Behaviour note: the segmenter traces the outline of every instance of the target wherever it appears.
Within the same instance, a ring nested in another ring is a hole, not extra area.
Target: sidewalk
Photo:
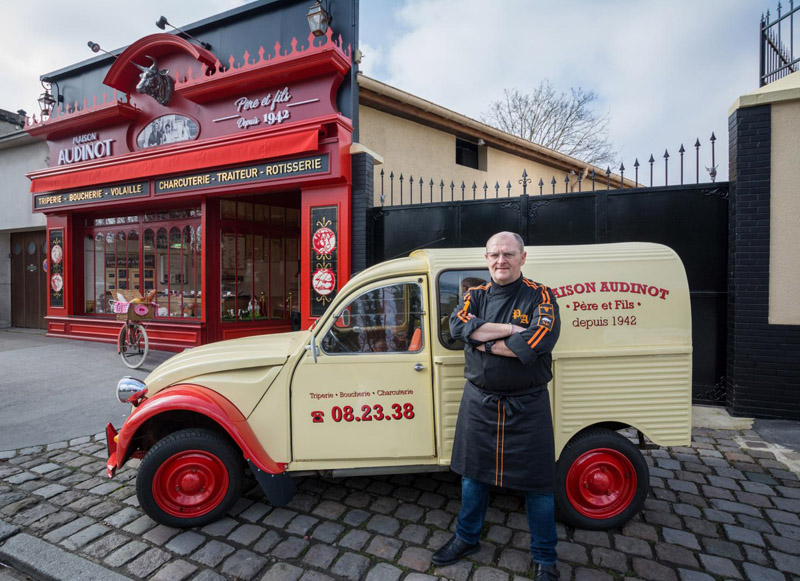
[[[444,579],[494,581],[526,579],[529,574],[528,534],[521,496],[500,493],[492,496],[481,552],[461,562],[441,569],[431,565],[430,555],[450,537],[459,507],[459,480],[449,473],[339,479],[299,478],[299,492],[287,509],[269,507],[253,481],[227,518],[200,529],[180,530],[155,524],[139,510],[135,492],[136,461],[131,461],[111,482],[104,477],[105,446],[103,433],[62,442],[0,453],[0,560],[37,579],[91,580],[140,579],[179,581],[190,578],[205,581],[225,579],[289,580],[364,579],[375,581]],[[649,580],[711,581],[715,579],[800,580],[800,453],[767,442],[744,420],[729,418],[722,410],[695,407],[695,424],[714,425],[693,429],[693,447],[645,451],[651,470],[651,492],[644,511],[622,529],[594,532],[572,529],[558,523],[561,581]]]

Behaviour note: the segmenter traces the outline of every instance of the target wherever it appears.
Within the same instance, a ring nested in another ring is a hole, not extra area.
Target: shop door
[[[319,353],[316,363],[308,352],[293,374],[291,391],[293,459],[297,461],[332,460],[371,460],[432,457],[435,453],[433,427],[433,402],[430,339],[425,336],[428,327],[423,310],[426,290],[421,279],[415,277],[374,285],[364,290],[346,306],[337,319],[317,334]]]
[[[13,327],[45,329],[47,275],[43,268],[43,263],[46,256],[45,242],[47,234],[43,231],[33,232],[11,233],[11,323]]]
[[[299,253],[300,239],[300,209],[281,206],[277,203],[290,203],[297,195],[252,197],[236,200],[220,200],[220,222],[219,323],[217,339],[229,339],[268,332],[282,332],[291,330],[292,320],[299,318],[299,301],[298,292],[300,261]]]

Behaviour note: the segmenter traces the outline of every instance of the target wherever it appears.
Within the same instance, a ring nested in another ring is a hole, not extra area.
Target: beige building
[[[385,194],[384,205],[400,204],[400,173],[404,178],[402,203],[439,201],[442,196],[441,181],[445,183],[443,199],[451,200],[451,181],[455,184],[454,199],[461,199],[461,182],[465,184],[465,199],[473,199],[473,184],[477,185],[477,197],[482,199],[486,183],[488,197],[507,197],[510,181],[512,197],[523,193],[519,182],[524,170],[531,181],[527,187],[527,194],[538,194],[541,179],[544,194],[553,193],[552,179],[556,179],[555,192],[578,192],[578,174],[583,175],[582,191],[591,191],[590,171],[595,170],[598,190],[606,186],[606,169],[590,165],[568,156],[507,133],[366,76],[358,75],[360,143],[376,154],[376,163],[383,163],[375,169],[375,206],[381,206],[381,191]],[[611,173],[610,188],[620,188],[620,176]],[[633,180],[625,179],[625,187],[635,187]],[[394,184],[390,184],[389,173],[395,174]],[[408,182],[413,175],[414,186]]]
[[[0,199],[3,209],[0,213],[0,328],[13,327],[44,328],[46,278],[43,268],[45,253],[45,219],[42,214],[32,214],[30,183],[25,174],[45,164],[47,148],[43,140],[32,137],[22,129],[23,115],[0,109]]]

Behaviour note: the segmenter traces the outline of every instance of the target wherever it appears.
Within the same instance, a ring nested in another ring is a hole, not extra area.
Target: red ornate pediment
[[[219,64],[218,60],[211,52],[180,37],[171,34],[157,33],[142,38],[133,43],[119,55],[104,78],[104,84],[125,93],[130,92],[130,88],[135,85],[141,72],[132,63],[148,67],[151,63],[148,57],[158,60],[159,58],[170,54],[179,53],[188,54],[200,63],[210,68],[216,68]]]

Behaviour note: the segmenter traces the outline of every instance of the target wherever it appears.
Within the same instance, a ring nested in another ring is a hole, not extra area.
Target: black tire
[[[242,455],[236,447],[216,432],[207,429],[191,428],[177,431],[158,441],[147,453],[141,463],[136,482],[137,497],[144,512],[158,523],[174,527],[188,527],[201,526],[214,521],[223,516],[237,500],[241,493],[244,469]]]
[[[620,434],[608,429],[594,428],[578,434],[563,449],[557,463],[555,501],[560,520],[574,527],[589,530],[604,530],[622,526],[642,509],[649,490],[649,470],[644,458],[636,446]]]
[[[141,366],[146,358],[149,350],[149,340],[145,328],[141,323],[126,324],[121,329],[118,338],[118,349],[123,362],[129,368],[135,369]]]

